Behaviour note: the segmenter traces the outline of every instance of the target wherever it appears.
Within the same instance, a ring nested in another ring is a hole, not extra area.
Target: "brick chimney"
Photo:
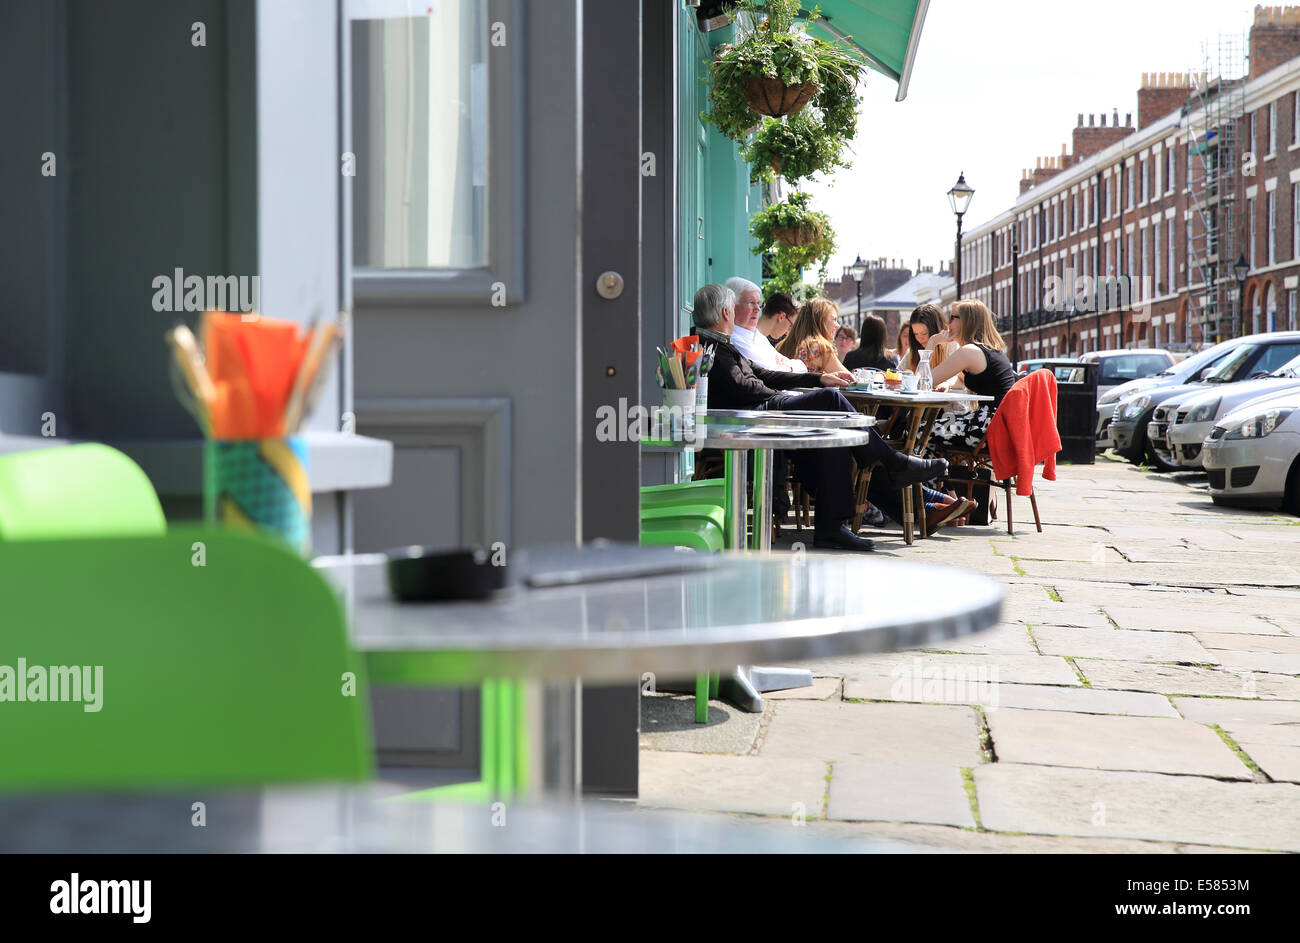
[[[1084,114],[1079,114],[1078,123],[1073,132],[1073,147],[1075,162],[1082,161],[1135,131],[1132,126],[1119,126],[1117,114],[1115,124],[1107,125],[1107,115],[1101,112],[1100,116],[1089,114],[1087,124],[1084,124]]]
[[[1254,13],[1254,20],[1249,36],[1249,78],[1253,79],[1300,55],[1300,6],[1260,6],[1256,5]]]
[[[1147,72],[1142,74],[1141,86],[1138,91],[1138,129],[1144,128],[1185,105],[1191,90],[1190,76],[1186,73],[1158,72]]]

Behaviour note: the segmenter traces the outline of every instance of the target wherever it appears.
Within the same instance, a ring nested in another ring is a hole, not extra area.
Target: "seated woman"
[[[894,369],[897,365],[897,359],[887,355],[883,348],[886,337],[886,327],[884,321],[877,316],[869,315],[863,319],[861,338],[857,347],[842,358],[846,368],[850,370],[866,368],[884,371]]]
[[[914,309],[909,319],[910,335],[909,345],[900,357],[899,369],[914,372],[919,364],[919,350],[932,350],[930,362],[932,373],[949,356],[956,351],[959,345],[949,340],[932,344],[930,340],[947,331],[946,323],[941,309],[936,304],[923,304]],[[948,390],[952,384],[946,381],[942,384],[936,375],[934,382],[934,390]]]
[[[935,422],[926,451],[933,452],[943,449],[972,450],[985,435],[990,421],[1004,397],[1018,377],[1005,354],[1006,346],[995,327],[993,315],[983,303],[975,300],[953,302],[948,328],[930,337],[928,343],[935,347],[956,340],[959,348],[933,370],[935,387],[962,375],[967,390],[978,395],[992,396],[994,401],[978,403],[977,408],[967,412],[945,410]]]
[[[785,356],[802,361],[810,373],[834,373],[846,370],[837,355],[833,340],[838,324],[838,305],[826,298],[813,298],[803,304],[790,331],[778,346],[778,351]]]
[[[847,363],[846,357],[857,348],[858,344],[857,332],[851,325],[840,325],[834,333],[834,342],[837,354],[842,363]]]

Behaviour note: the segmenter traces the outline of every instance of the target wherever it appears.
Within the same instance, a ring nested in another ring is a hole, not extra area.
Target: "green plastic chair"
[[[60,693],[78,694],[81,701],[5,701],[0,707],[0,791],[248,787],[278,783],[365,781],[374,773],[361,659],[350,648],[340,604],[322,577],[287,548],[256,535],[197,528],[153,536],[0,541],[0,596],[5,604],[4,663],[15,669],[20,656],[28,667],[30,694],[33,666],[88,666],[99,708],[69,672],[60,672]],[[45,697],[54,692],[55,672],[49,672]],[[0,697],[5,697],[5,670],[0,666]]]
[[[165,533],[167,525],[158,498],[146,475],[131,459],[116,449],[95,442],[77,445],[52,447],[0,457],[0,541],[48,539],[94,536],[130,536]]]
[[[644,503],[641,510],[641,541],[643,545],[666,546],[683,546],[699,552],[719,552],[725,548],[725,509],[718,505],[689,504],[645,507]],[[709,697],[717,697],[720,678],[718,673],[697,674],[695,698],[695,722],[707,724]],[[691,492],[692,497],[699,496],[699,491]]]
[[[653,506],[689,504],[713,504],[724,508],[726,501],[726,485],[724,479],[704,479],[663,485],[642,486],[640,490],[642,508]]]

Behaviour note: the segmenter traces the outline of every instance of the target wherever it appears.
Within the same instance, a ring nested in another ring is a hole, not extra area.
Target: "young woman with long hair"
[[[823,373],[834,373],[845,369],[838,357],[833,339],[838,325],[838,305],[828,299],[818,297],[809,300],[801,307],[790,331],[778,346],[778,351],[785,356],[801,360],[810,372]]]
[[[914,309],[909,320],[910,331],[907,349],[900,356],[899,369],[914,372],[919,364],[919,351],[930,349],[932,353],[930,363],[932,372],[950,355],[956,350],[958,345],[950,341],[933,345],[929,343],[931,338],[943,333],[946,329],[946,322],[942,310],[936,304],[923,304]],[[941,389],[941,383],[936,379],[934,385],[935,390]]]
[[[947,329],[930,337],[929,343],[935,347],[956,341],[958,349],[947,356],[939,366],[932,368],[935,387],[960,375],[964,380],[965,388],[974,394],[992,396],[994,401],[980,403],[973,411],[962,413],[946,410],[936,420],[928,445],[932,453],[942,448],[971,449],[983,438],[989,423],[1001,401],[1016,380],[1016,374],[1005,354],[1006,346],[996,328],[993,315],[981,301],[961,300],[953,303]]]

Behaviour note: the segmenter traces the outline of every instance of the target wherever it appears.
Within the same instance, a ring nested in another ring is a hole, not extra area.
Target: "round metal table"
[[[642,449],[656,451],[675,451],[716,449],[724,452],[724,473],[729,498],[727,529],[728,549],[737,549],[746,547],[745,528],[748,497],[745,452],[755,452],[753,498],[754,530],[753,549],[770,551],[772,536],[772,466],[774,449],[791,450],[848,447],[865,444],[869,438],[870,426],[861,426],[851,413],[819,413],[806,422],[795,423],[780,418],[763,425],[751,425],[746,417],[743,424],[709,425],[707,419],[696,426],[692,438],[672,440],[641,440]],[[802,415],[793,411],[786,415]]]
[[[525,680],[532,768],[546,771],[539,784],[571,791],[580,780],[574,739],[580,726],[581,703],[557,706],[545,700],[539,681],[625,681],[630,678],[679,677],[746,664],[769,664],[925,646],[990,627],[998,620],[1005,589],[993,579],[966,571],[852,555],[761,556],[732,553],[710,556],[682,553],[669,549],[612,544],[516,551],[511,563],[513,587],[484,602],[400,603],[389,596],[382,555],[321,558],[312,563],[340,590],[354,645],[365,656],[371,681],[381,683],[442,686],[509,678]],[[552,706],[559,727],[546,731],[544,716]]]
[[[279,787],[244,791],[203,789],[182,794],[101,794],[30,797],[0,796],[0,854],[34,854],[481,853],[696,853],[727,854],[808,853],[891,853],[925,851],[924,847],[882,839],[846,839],[817,834],[808,828],[792,828],[790,820],[746,820],[731,816],[649,810],[626,803],[588,800],[514,801],[503,807],[429,801],[392,801],[409,791],[388,783],[359,786]],[[207,827],[194,827],[195,799],[202,799]]]

